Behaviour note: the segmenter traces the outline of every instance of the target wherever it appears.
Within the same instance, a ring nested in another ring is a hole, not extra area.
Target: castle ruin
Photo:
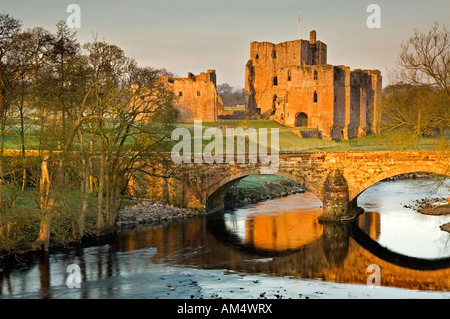
[[[351,71],[348,66],[336,66],[327,64],[327,45],[316,39],[316,31],[311,31],[309,40],[296,40],[275,44],[267,42],[251,42],[250,47],[250,59],[245,66],[245,83],[247,118],[272,119],[284,125],[295,127],[301,127],[315,129],[321,138],[339,140],[365,136],[367,131],[377,131],[378,100],[381,95],[382,83],[381,71],[375,70],[357,70]]]
[[[224,107],[221,99],[217,92],[216,83],[216,75],[215,70],[208,70],[205,74],[205,72],[195,75],[189,72],[186,78],[181,78],[165,77],[164,80],[171,88],[177,98],[175,107],[179,112],[178,122],[192,122],[196,120],[201,120],[205,122],[214,122],[218,120],[218,115]]]

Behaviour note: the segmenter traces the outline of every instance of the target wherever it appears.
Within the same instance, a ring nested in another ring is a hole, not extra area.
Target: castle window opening
[[[314,103],[317,103],[318,97],[316,90],[314,93],[313,99]]]
[[[259,54],[256,54],[256,55],[255,59],[258,60],[259,58]]]
[[[272,53],[272,58],[276,58],[277,56],[276,57],[276,52],[274,49]]]
[[[276,86],[278,85],[278,81],[277,77],[274,77],[273,80],[273,85]]]
[[[292,73],[288,72],[288,76],[287,80],[290,81],[291,81],[291,74]]]
[[[183,92],[181,91],[180,90],[178,96],[181,97],[183,96]]]
[[[318,78],[318,72],[316,71],[314,71],[314,80],[317,80]]]
[[[201,91],[197,91],[197,96],[200,97],[201,95]]]

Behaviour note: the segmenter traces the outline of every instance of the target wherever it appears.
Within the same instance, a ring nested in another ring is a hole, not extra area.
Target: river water
[[[316,220],[322,211],[320,199],[309,192],[266,201],[233,211],[123,231],[115,239],[89,244],[89,246],[63,250],[35,258],[28,259],[0,272],[0,298],[209,298],[286,298],[315,297],[319,298],[370,297],[377,290],[380,297],[389,297],[392,291],[401,291],[400,296],[409,297],[417,293],[425,293],[450,298],[450,234],[439,229],[440,225],[450,222],[450,216],[424,216],[407,207],[415,200],[431,197],[449,197],[447,187],[436,190],[424,184],[430,180],[398,180],[377,183],[358,196],[358,205],[366,211],[352,224],[321,224]],[[386,291],[366,288],[378,284]],[[80,272],[72,272],[70,265]]]

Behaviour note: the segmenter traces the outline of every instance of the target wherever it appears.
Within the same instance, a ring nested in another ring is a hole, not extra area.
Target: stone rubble
[[[449,206],[450,202],[450,198],[425,198],[427,199],[418,200],[414,201],[412,205],[404,205],[405,208],[410,208],[419,212],[426,215],[446,215],[450,214],[450,208]]]
[[[134,201],[137,201],[137,204],[132,206],[126,206],[121,209],[116,226],[119,228],[130,228],[145,224],[155,224],[176,219],[190,218],[204,214],[198,211],[189,209],[176,207],[172,205],[148,199],[136,199],[135,197]]]
[[[196,210],[176,207],[172,205],[152,200],[132,198],[138,204],[126,206],[120,210],[116,225],[119,229],[126,228],[132,228],[139,225],[150,224],[156,224],[179,219],[190,218],[206,214]],[[278,182],[266,182],[261,189],[241,189],[236,192],[230,192],[225,200],[225,209],[231,209],[274,198],[282,197],[299,193],[304,193],[305,189],[300,185],[292,181],[285,180]],[[230,195],[232,199],[230,204]]]

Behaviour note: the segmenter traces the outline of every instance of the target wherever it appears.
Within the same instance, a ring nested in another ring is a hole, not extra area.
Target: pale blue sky
[[[219,83],[226,82],[234,86],[244,86],[244,67],[249,57],[249,45],[251,41],[267,41],[277,43],[298,38],[297,12],[301,10],[301,33],[303,39],[309,39],[309,30],[317,30],[317,39],[328,44],[328,64],[346,65],[352,68],[380,69],[384,77],[384,86],[388,81],[387,71],[395,66],[401,43],[411,35],[415,27],[425,31],[436,21],[450,25],[450,0],[398,0],[394,1],[380,0],[321,0],[317,1],[291,0],[221,0],[125,0],[117,1],[95,0],[0,0],[0,10],[8,13],[21,20],[25,28],[37,26],[42,26],[54,31],[57,20],[66,20],[70,13],[65,12],[71,2],[81,7],[81,28],[76,30],[81,44],[93,40],[93,34],[124,49],[127,55],[134,58],[143,66],[163,67],[183,77],[189,72],[197,73],[216,68]],[[366,8],[371,2],[381,6],[381,29],[369,29],[366,24],[367,16]]]

